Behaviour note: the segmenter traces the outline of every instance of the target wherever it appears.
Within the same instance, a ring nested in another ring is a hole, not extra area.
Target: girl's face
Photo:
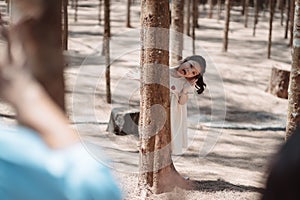
[[[201,73],[201,69],[202,69],[198,62],[192,60],[188,60],[190,61],[187,61],[181,64],[177,70],[178,75],[186,78],[192,78],[200,74]]]

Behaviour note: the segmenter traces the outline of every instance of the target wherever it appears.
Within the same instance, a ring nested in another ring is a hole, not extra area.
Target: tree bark
[[[172,3],[172,16],[171,29],[172,27],[171,36],[171,41],[170,39],[171,47],[171,66],[178,64],[178,61],[182,59],[183,43],[183,21],[184,15],[183,11],[184,7],[184,0],[173,0]]]
[[[300,126],[300,16],[299,9],[296,9],[295,14],[295,21],[294,32],[293,30],[294,35],[292,56],[292,65],[291,69],[289,86],[288,103],[287,125],[286,130],[286,139],[291,136],[296,129],[296,128]],[[300,0],[296,0],[297,8],[299,8],[300,6]]]
[[[140,166],[139,183],[140,195],[142,199],[146,199],[146,197],[156,192],[156,194],[170,191],[176,186],[183,186],[185,182],[183,178],[177,172],[172,162],[170,145],[171,141],[170,116],[169,69],[169,39],[169,22],[170,18],[169,13],[169,0],[142,0],[141,5],[141,28],[142,26],[141,37],[142,44],[141,53],[141,84],[140,121],[139,129],[140,135]]]
[[[231,2],[230,0],[226,0],[226,13],[225,24],[224,33],[223,48],[223,52],[227,52],[228,48],[228,35],[229,31],[230,17]]]
[[[106,77],[106,97],[107,103],[111,103],[111,97],[110,70],[110,35],[111,37],[110,28],[110,0],[104,0],[104,40],[103,47],[105,59],[106,71],[105,75]]]
[[[27,65],[35,78],[39,81],[56,104],[63,110],[65,110],[64,97],[64,76],[63,78],[64,62],[62,52],[62,15],[61,17],[62,4],[61,0],[54,1],[42,0],[38,2],[29,0],[25,1],[21,0],[14,0],[14,10],[17,14],[17,19],[12,23],[13,27],[14,37],[15,37],[22,41],[23,46],[25,50],[28,61]]]
[[[287,0],[287,9],[286,10],[287,14],[285,15],[287,15],[286,22],[285,30],[285,34],[284,38],[287,39],[288,38],[288,34],[290,19],[290,9],[291,1],[293,0]]]
[[[271,55],[272,38],[272,34],[273,20],[274,13],[275,7],[275,0],[269,0],[270,15],[269,22],[269,30],[268,45],[268,59],[270,59]]]

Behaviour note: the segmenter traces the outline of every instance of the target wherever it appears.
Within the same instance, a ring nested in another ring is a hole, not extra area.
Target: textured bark
[[[294,36],[292,56],[292,66],[291,70],[289,87],[288,102],[287,127],[286,130],[286,138],[288,138],[296,129],[296,128],[300,126],[300,16],[299,9],[296,9],[295,16],[294,32]],[[296,0],[297,8],[299,8],[300,6],[300,0]]]
[[[64,100],[64,80],[63,75],[64,63],[62,53],[62,18],[61,14],[62,4],[61,0],[52,1],[44,0],[37,1],[33,0],[29,0],[25,1],[21,0],[14,0],[14,10],[17,14],[12,28],[13,36],[22,41],[23,46],[25,50],[28,61],[27,65],[35,78],[40,82],[50,96],[59,107],[64,110],[65,109]]]
[[[182,59],[183,43],[183,21],[184,15],[183,11],[184,7],[184,0],[173,0],[172,3],[172,16],[171,29],[172,27],[171,36],[171,41],[170,39],[171,47],[171,66],[178,64],[178,61]]]
[[[110,74],[110,36],[110,0],[104,0],[104,39],[103,48],[104,52],[106,69],[105,73],[106,79],[106,97],[107,103],[111,103],[111,99]]]
[[[277,67],[272,67],[272,70],[269,84],[268,91],[269,92],[274,95],[281,98],[287,99],[288,97],[288,87],[289,83],[290,71],[285,70]]]
[[[229,31],[230,17],[230,12],[231,6],[230,2],[231,2],[230,0],[226,0],[226,10],[225,25],[224,32],[223,47],[223,52],[227,52],[228,48],[228,35]]]
[[[171,157],[171,151],[170,144],[171,140],[170,119],[169,73],[169,69],[168,65],[169,61],[169,39],[169,22],[170,18],[169,13],[169,0],[142,0],[141,5],[141,24],[142,28],[141,35],[142,46],[141,51],[141,84],[140,121],[139,129],[140,135],[140,165],[139,184],[141,199],[146,199],[146,197],[154,193],[163,193],[171,190],[176,186],[183,186],[185,182],[175,169]],[[165,121],[160,128],[161,120],[161,116],[165,113]]]
[[[268,52],[267,56],[268,54],[267,58],[270,59],[271,55],[272,38],[272,31],[273,25],[273,21],[275,6],[275,0],[269,0],[270,17],[269,20],[269,30],[268,45]]]

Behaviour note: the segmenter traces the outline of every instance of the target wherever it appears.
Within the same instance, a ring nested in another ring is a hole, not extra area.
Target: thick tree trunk
[[[271,55],[272,38],[272,34],[273,20],[274,13],[275,7],[275,0],[269,0],[270,17],[269,20],[269,30],[268,45],[268,59],[270,59]]]
[[[17,18],[15,18],[13,32],[14,30],[14,37],[18,38],[22,41],[28,60],[28,66],[33,75],[41,84],[46,90],[50,96],[63,111],[65,109],[64,100],[64,76],[63,78],[64,63],[62,53],[62,15],[61,17],[62,4],[61,0],[54,1],[42,0],[37,3],[36,1],[28,0],[27,1],[21,0],[14,0],[14,10],[17,14]]]
[[[142,12],[141,19],[141,24],[143,31],[141,31],[141,39],[142,43],[141,54],[141,88],[140,92],[141,96],[140,109],[140,124],[139,128],[140,136],[140,165],[139,186],[142,200],[152,193],[163,193],[171,190],[176,186],[185,186],[185,181],[177,172],[174,167],[171,157],[171,150],[170,145],[171,141],[170,118],[169,73],[169,69],[168,65],[169,61],[169,39],[165,39],[169,37],[169,0],[142,0],[141,7]]]
[[[106,95],[107,103],[111,103],[111,96],[110,77],[110,35],[111,37],[110,28],[110,0],[104,0],[104,40],[103,47],[105,59],[106,71],[105,75],[106,77]]]
[[[126,23],[126,27],[130,28],[131,27],[130,18],[130,12],[131,4],[131,0],[127,0],[127,10]]]
[[[172,27],[170,43],[171,43],[171,66],[178,64],[178,61],[182,59],[183,43],[183,21],[184,15],[183,11],[184,7],[184,0],[173,0],[172,3],[172,18],[171,29]]]
[[[230,0],[226,0],[226,13],[225,24],[224,33],[223,48],[223,52],[227,52],[228,48],[228,35],[229,31],[230,17],[230,12],[231,6],[230,2],[231,2]]]
[[[292,56],[292,66],[291,70],[289,87],[288,102],[287,126],[286,131],[286,138],[288,138],[296,129],[296,128],[300,126],[300,25],[299,27],[300,21],[300,14],[299,9],[296,9],[295,16],[294,36]],[[300,6],[300,0],[296,0],[297,8],[299,8]]]

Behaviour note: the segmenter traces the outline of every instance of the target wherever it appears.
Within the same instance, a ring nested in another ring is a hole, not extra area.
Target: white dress
[[[170,76],[170,84],[171,106],[171,136],[172,154],[175,155],[179,155],[183,153],[183,148],[187,148],[188,144],[187,135],[187,104],[182,104],[184,105],[179,104],[178,99],[179,101],[179,94],[183,88],[184,84],[187,82],[185,78],[181,77],[182,78],[177,78]]]

